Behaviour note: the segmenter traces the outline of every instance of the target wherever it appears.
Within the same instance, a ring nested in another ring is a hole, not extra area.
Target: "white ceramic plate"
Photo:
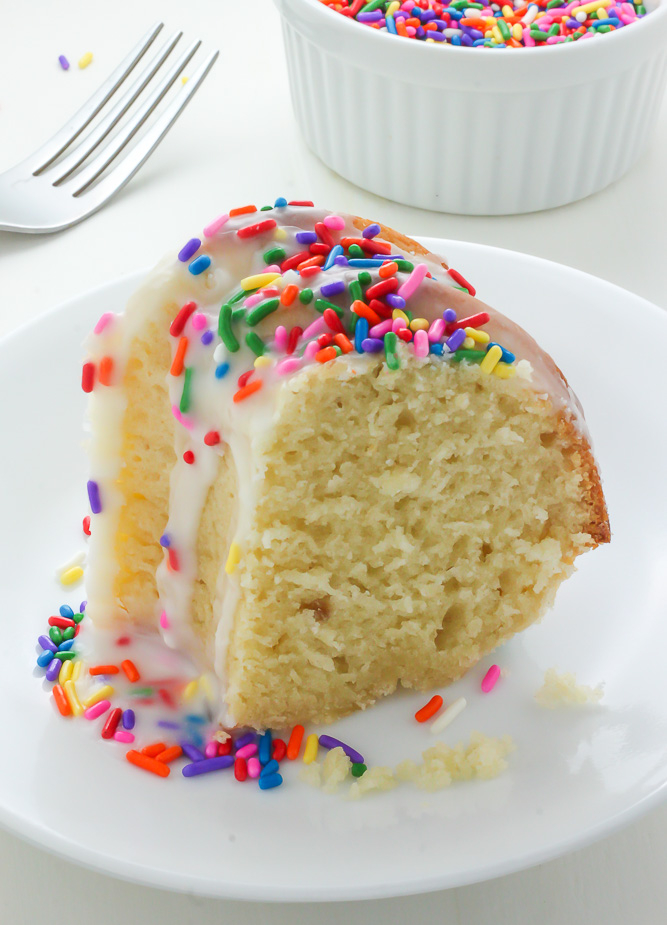
[[[0,774],[0,821],[21,836],[80,863],[127,879],[194,893],[259,900],[321,900],[367,898],[419,892],[468,883],[519,870],[581,846],[633,820],[658,803],[667,791],[667,619],[667,495],[664,490],[667,314],[641,299],[590,276],[541,260],[497,249],[447,241],[426,241],[478,286],[479,295],[526,326],[556,358],[584,404],[601,465],[613,532],[612,544],[585,556],[548,617],[481,664],[446,694],[448,700],[464,694],[470,706],[442,736],[451,745],[476,729],[496,735],[511,733],[517,745],[507,773],[489,782],[460,784],[431,795],[406,786],[356,802],[326,795],[297,782],[298,764],[288,763],[285,786],[265,793],[222,774],[187,781],[178,773],[163,781],[126,764],[123,746],[98,739],[89,724],[60,719],[34,670],[35,640],[58,603],[80,601],[82,589],[64,593],[54,578],[55,569],[82,546],[80,524],[86,505],[81,437],[80,343],[101,312],[121,308],[138,277],[125,278],[73,300],[0,343],[0,387],[4,439],[0,465],[0,503],[3,666],[0,675],[0,726],[4,742]],[[356,745],[371,763],[394,763],[420,754],[433,738],[411,718],[426,697],[400,694],[338,724],[331,733]],[[606,684],[604,707],[552,712],[537,707],[532,697],[550,666],[575,672],[581,682]],[[491,695],[481,695],[478,682],[494,660],[508,671]]]

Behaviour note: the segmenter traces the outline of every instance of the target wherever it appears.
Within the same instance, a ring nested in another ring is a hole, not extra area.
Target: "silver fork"
[[[170,67],[134,113],[122,122],[125,115],[164,64],[181,37],[181,31],[171,37],[140,72],[121,96],[117,91],[153,44],[164,24],[157,23],[106,81],[68,122],[45,144],[21,163],[0,175],[0,230],[30,233],[52,232],[72,226],[96,211],[132,178],[164,137],[206,77],[218,55],[217,50],[208,56],[140,140],[128,149],[124,158],[119,157],[180,75],[200,46],[200,41],[193,42]],[[100,113],[100,118],[85,137],[76,143],[85,130]],[[118,132],[98,151],[101,144],[118,125]],[[106,175],[98,179],[111,166]]]

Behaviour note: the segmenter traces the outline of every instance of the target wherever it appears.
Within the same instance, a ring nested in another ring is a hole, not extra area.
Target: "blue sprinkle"
[[[502,352],[501,361],[510,364],[514,362],[516,358],[515,355],[501,345],[494,342],[489,342],[486,347],[486,352],[493,346],[499,346]]]
[[[190,737],[195,746],[201,749],[204,747],[205,743],[204,738],[200,732],[195,729],[191,729],[189,732]]]
[[[72,618],[74,613],[72,607],[68,605],[63,605],[59,607],[59,612],[62,617],[68,618]]]
[[[371,353],[376,353],[381,352],[384,348],[384,343],[382,339],[376,338],[364,338],[361,345],[364,352]]]
[[[382,258],[353,258],[349,260],[349,266],[361,268],[378,268],[387,258],[383,256]]]
[[[201,246],[201,240],[197,238],[192,238],[183,246],[178,255],[178,260],[185,263],[190,260]]]
[[[344,256],[344,250],[342,245],[338,244],[333,247],[327,256],[325,263],[323,266],[323,270],[327,270],[331,268],[334,264],[336,258],[340,256]]]
[[[186,714],[184,718],[185,718],[186,722],[195,724],[200,725],[206,724],[207,720],[203,716],[196,714]]]
[[[228,373],[230,368],[229,363],[223,362],[216,367],[215,372],[215,376],[217,379],[221,379]]]
[[[169,535],[165,533],[160,538],[159,542],[161,546],[165,548],[169,548],[171,544],[171,539]]]
[[[48,650],[43,650],[37,658],[37,665],[40,667],[46,667],[50,664],[53,659],[53,651],[46,649]]]
[[[271,760],[272,750],[272,735],[270,730],[268,730],[260,737],[259,746],[259,760],[262,765],[266,764]]]
[[[279,208],[286,207],[287,205],[287,200],[283,197],[279,197],[275,200],[274,207],[275,208]]]
[[[207,255],[201,255],[189,264],[189,270],[192,275],[199,275],[209,268],[211,264],[211,258]]]
[[[272,789],[279,786],[283,783],[283,778],[278,772],[264,777],[260,776],[258,783],[260,789],[265,790]]]
[[[317,234],[314,232],[306,231],[296,232],[296,241],[301,244],[308,245],[312,244],[317,242],[318,238]]]
[[[369,324],[367,319],[360,317],[357,321],[354,334],[355,342],[355,348],[358,353],[363,353],[364,352],[363,342],[368,338]]]
[[[387,15],[385,19],[387,30],[390,34],[396,35],[397,33],[394,17],[393,15]]]
[[[340,294],[345,292],[345,282],[341,280],[338,280],[333,282],[325,284],[320,287],[320,293],[325,299],[335,295]]]
[[[40,635],[38,638],[38,643],[41,648],[53,652],[57,651],[57,647],[49,637],[45,635]]]
[[[274,758],[264,765],[260,773],[260,777],[268,776],[279,771],[279,764]]]
[[[61,652],[66,651],[70,651],[74,644],[74,639],[70,639],[65,641],[59,645],[57,651]]]
[[[440,343],[434,343],[430,345],[429,352],[433,354],[441,356],[443,353],[443,345]]]

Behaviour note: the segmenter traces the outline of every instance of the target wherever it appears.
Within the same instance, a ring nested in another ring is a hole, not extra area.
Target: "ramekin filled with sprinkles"
[[[326,164],[348,180],[376,194],[417,207],[463,214],[516,214],[560,206],[592,194],[618,179],[633,165],[650,140],[664,91],[667,59],[667,0],[632,3],[603,0],[582,3],[559,0],[514,0],[510,3],[416,0],[275,0],[281,14],[294,112],[307,144]]]

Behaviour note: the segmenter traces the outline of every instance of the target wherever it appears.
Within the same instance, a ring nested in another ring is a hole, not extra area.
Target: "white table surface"
[[[667,106],[651,145],[630,174],[606,190],[582,202],[553,211],[524,216],[492,218],[450,216],[397,205],[357,189],[333,174],[304,147],[291,112],[278,18],[270,0],[196,0],[186,5],[175,0],[116,0],[111,4],[88,0],[3,2],[0,32],[0,171],[13,165],[47,138],[81,103],[155,20],[164,20],[168,30],[184,29],[186,39],[203,37],[205,50],[220,47],[221,59],[168,138],[122,194],[85,223],[55,236],[0,235],[0,335],[89,288],[147,265],[200,230],[206,222],[232,205],[272,202],[279,194],[373,217],[406,232],[487,243],[545,257],[603,277],[667,308]],[[659,923],[667,921],[667,880],[663,875],[667,850],[667,805],[603,842],[550,863],[491,882],[429,895],[364,903],[272,906],[202,899],[124,883],[78,868],[0,831],[0,922],[16,925],[46,920],[52,925],[162,923],[231,921],[292,923],[431,922],[502,925],[604,922],[608,925]],[[95,61],[84,72],[75,67],[80,55],[91,50]],[[64,74],[56,62],[62,52],[73,66]],[[11,761],[11,743],[4,743],[3,758]],[[619,349],[630,342],[619,331]]]

